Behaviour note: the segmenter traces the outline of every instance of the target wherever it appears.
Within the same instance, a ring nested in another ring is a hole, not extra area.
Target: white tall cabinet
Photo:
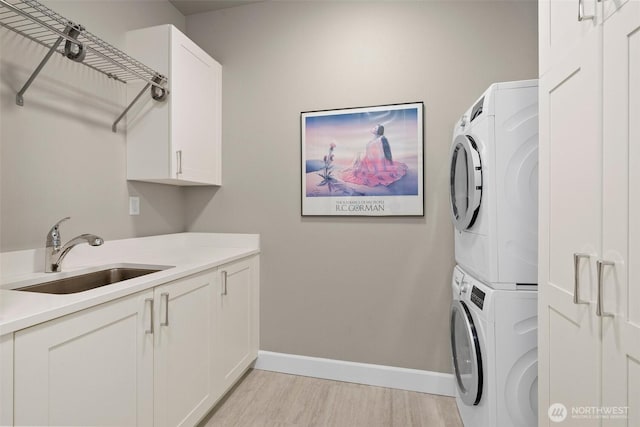
[[[554,425],[547,413],[551,404],[561,403],[566,409],[564,425],[586,426],[615,425],[640,425],[640,359],[638,326],[640,322],[639,283],[632,278],[640,273],[640,222],[640,195],[631,183],[639,182],[631,165],[640,163],[640,152],[633,158],[640,144],[638,125],[640,118],[640,3],[636,1],[575,1],[540,1],[539,6],[540,41],[540,159],[539,231],[539,420],[541,425]],[[594,412],[594,408],[616,413],[616,418]]]
[[[640,426],[640,0],[629,0],[604,21],[603,48],[604,55],[603,118],[604,155],[603,210],[603,239],[602,258],[615,264],[604,269],[602,284],[602,310],[614,314],[602,319],[602,397],[604,406],[629,406],[628,423],[621,422],[616,425]]]
[[[574,255],[588,254],[594,257],[600,252],[601,240],[601,129],[599,97],[601,90],[599,41],[602,29],[592,20],[576,21],[577,2],[571,2],[561,1],[539,2],[540,43],[539,124],[539,264],[539,346],[539,424],[546,425],[550,422],[547,411],[551,403],[561,403],[567,406],[597,406],[599,391],[599,324],[594,316],[592,304],[574,303],[574,265],[578,270],[580,301],[594,301],[596,293],[593,260],[580,256],[574,261]]]

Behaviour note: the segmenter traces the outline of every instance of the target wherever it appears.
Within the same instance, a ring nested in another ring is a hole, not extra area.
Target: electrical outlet
[[[129,214],[132,215],[139,215],[140,213],[140,200],[138,196],[130,196],[129,199]]]

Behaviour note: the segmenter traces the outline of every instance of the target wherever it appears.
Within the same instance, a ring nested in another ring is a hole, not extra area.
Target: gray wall
[[[187,17],[187,34],[223,64],[223,185],[220,189],[204,188],[184,189],[154,184],[128,183],[125,178],[125,133],[110,133],[111,121],[124,109],[124,87],[56,54],[25,96],[25,108],[15,106],[14,97],[45,51],[11,32],[0,31],[0,251],[40,247],[51,223],[66,215],[74,217],[62,230],[65,237],[89,231],[110,239],[184,231],[255,232],[262,235],[261,349],[273,351],[439,371],[450,371],[447,334],[453,242],[448,210],[448,152],[452,127],[461,112],[493,81],[533,78],[537,75],[537,11],[535,2],[462,2],[458,1],[382,2],[297,2],[273,1]],[[300,180],[299,113],[303,111],[415,101],[425,102],[425,218],[300,218]],[[121,48],[125,30],[165,23],[185,29],[185,19],[167,2],[54,1],[46,3]],[[128,195],[140,195],[142,215],[128,216]]]
[[[125,86],[87,68],[55,55],[25,95],[25,106],[21,108],[15,105],[15,95],[45,54],[45,49],[7,30],[0,30],[0,109],[1,171],[0,181],[0,251],[43,247],[45,234],[53,223],[64,216],[71,216],[72,220],[64,225],[62,233],[65,239],[83,232],[92,232],[108,239],[122,238],[184,231],[183,193],[177,188],[150,184],[126,183],[125,125],[116,135],[110,131],[111,123],[125,107]],[[124,48],[125,31],[131,29],[166,23],[171,23],[184,30],[185,18],[168,1],[137,2],[111,1],[46,1],[47,5],[66,17],[82,24],[90,31],[119,48]],[[141,216],[128,216],[128,195],[138,195],[141,199]]]
[[[457,1],[363,2],[300,2],[272,1],[187,17],[187,34],[223,64],[223,186],[217,190],[202,188],[186,190],[186,227],[192,231],[254,232],[262,235],[261,312],[261,348],[265,350],[446,372],[450,371],[448,324],[451,273],[454,264],[452,231],[448,203],[448,155],[452,126],[459,116],[491,82],[537,77],[537,7],[535,2],[461,2]],[[299,113],[303,111],[408,102],[425,101],[426,211],[425,218],[300,218],[300,162]]]

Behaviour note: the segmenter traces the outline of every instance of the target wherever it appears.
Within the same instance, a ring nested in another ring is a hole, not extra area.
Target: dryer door
[[[480,154],[476,143],[472,137],[468,135],[458,135],[453,142],[451,153],[450,186],[450,202],[453,222],[456,228],[461,231],[465,231],[473,226],[480,208],[482,192],[482,167]]]
[[[482,363],[479,340],[474,322],[468,307],[463,301],[458,300],[452,302],[450,322],[451,345],[453,360],[453,364],[457,387],[460,396],[464,403],[468,405],[477,405],[481,400],[483,384],[483,376]]]

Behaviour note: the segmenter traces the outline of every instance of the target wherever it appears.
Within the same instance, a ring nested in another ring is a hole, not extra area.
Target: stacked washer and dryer
[[[465,427],[512,427],[537,425],[537,198],[538,134],[538,80],[514,82],[496,83],[490,86],[455,125],[451,150],[451,211],[455,229],[455,257],[458,265],[454,269],[452,282],[453,298],[450,321],[453,365],[457,388],[457,405]]]

